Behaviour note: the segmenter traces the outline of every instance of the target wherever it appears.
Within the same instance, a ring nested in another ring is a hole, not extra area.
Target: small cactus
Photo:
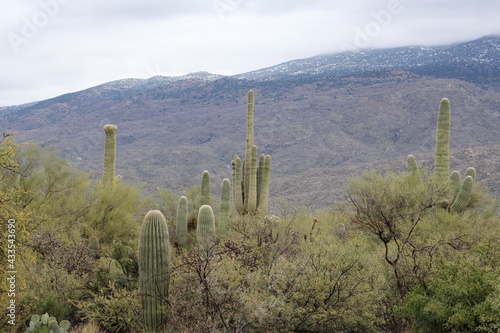
[[[25,333],[66,333],[69,329],[71,325],[68,320],[62,320],[59,325],[55,317],[51,317],[46,313],[41,316],[36,315],[36,314],[32,316],[28,327],[25,331]]]
[[[186,197],[182,196],[179,200],[177,208],[176,221],[176,227],[177,241],[180,248],[187,249],[188,233],[188,202]]]
[[[229,179],[225,178],[222,182],[221,199],[219,214],[218,233],[221,238],[225,238],[229,222],[230,210],[230,195],[231,197],[230,191],[231,185]]]
[[[197,238],[198,248],[200,253],[205,253],[212,246],[215,241],[216,234],[215,231],[215,221],[214,214],[212,208],[208,205],[202,205],[199,210],[197,222]]]
[[[210,205],[211,203],[211,187],[210,176],[209,172],[205,170],[202,174],[201,190],[200,201],[200,206],[206,205]]]
[[[406,162],[407,171],[410,178],[413,183],[414,184],[418,184],[422,183],[422,180],[419,168],[418,167],[415,157],[412,155],[408,155]]]

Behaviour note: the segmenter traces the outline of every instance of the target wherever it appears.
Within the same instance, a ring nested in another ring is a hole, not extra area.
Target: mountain
[[[432,166],[435,140],[435,127],[439,102],[444,97],[450,98],[452,106],[452,167],[464,172],[469,165],[477,168],[479,181],[487,185],[493,193],[500,194],[500,138],[497,131],[500,126],[499,37],[489,36],[473,41],[455,45],[428,48],[418,47],[358,51],[296,60],[265,69],[233,76],[223,76],[202,72],[179,77],[156,76],[149,79],[124,79],[27,105],[0,111],[2,128],[17,133],[17,141],[30,141],[59,148],[62,154],[73,165],[99,178],[102,168],[104,137],[102,126],[107,123],[118,124],[117,146],[117,172],[127,181],[143,184],[145,189],[152,192],[159,188],[167,188],[179,194],[188,187],[199,182],[203,169],[211,172],[214,191],[218,192],[222,179],[231,177],[230,162],[234,154],[244,155],[246,116],[246,96],[249,89],[254,90],[256,115],[255,141],[260,153],[271,154],[273,158],[271,188],[271,196],[316,207],[332,204],[344,198],[346,180],[368,170],[405,170],[405,157],[413,153],[419,162]],[[280,205],[275,200],[274,210]]]
[[[446,46],[430,47],[414,46],[386,49],[360,50],[356,52],[345,52],[336,54],[322,55],[304,59],[294,60],[270,67],[234,76],[234,77],[250,80],[269,80],[299,78],[321,75],[341,76],[352,75],[369,71],[395,69],[407,71],[417,74],[445,78],[454,78],[481,84],[500,84],[500,36],[486,36],[474,41]]]

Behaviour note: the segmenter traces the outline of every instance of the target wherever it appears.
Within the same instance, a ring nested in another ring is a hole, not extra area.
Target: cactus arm
[[[466,177],[465,178],[458,194],[456,198],[452,204],[450,206],[450,212],[453,213],[459,213],[463,212],[466,208],[468,203],[469,203],[472,191],[473,181],[472,177],[470,175]]]
[[[257,207],[257,147],[254,145],[252,148],[252,154],[250,174],[250,178],[248,190],[248,197],[245,197],[246,203],[246,209],[249,214],[255,214]]]
[[[461,177],[459,172],[455,170],[451,173],[450,178],[450,204],[452,204],[456,198],[460,190],[461,181]]]
[[[259,214],[263,215],[267,215],[268,206],[269,192],[270,179],[271,161],[271,156],[266,154],[262,174],[262,183],[260,193],[260,197],[259,201],[258,210]]]

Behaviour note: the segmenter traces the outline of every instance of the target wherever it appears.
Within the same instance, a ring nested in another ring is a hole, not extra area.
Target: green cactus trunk
[[[257,207],[257,147],[254,145],[252,148],[250,167],[250,175],[248,189],[245,193],[246,206],[246,210],[248,214],[255,214]]]
[[[261,194],[261,190],[263,185],[263,173],[265,166],[265,156],[264,154],[260,154],[258,163],[257,174],[257,207],[259,207],[259,202]]]
[[[186,197],[182,196],[179,200],[177,208],[176,219],[176,228],[177,242],[180,248],[187,249],[188,235],[188,202]]]
[[[447,98],[443,98],[440,103],[437,124],[436,138],[435,155],[435,160],[434,173],[437,181],[445,186],[445,192],[449,191],[450,161],[450,130],[451,118],[450,103]]]
[[[205,170],[202,174],[201,190],[200,201],[200,206],[206,205],[210,205],[211,203],[211,185],[210,176],[209,172]]]
[[[168,227],[164,216],[159,210],[152,210],[147,213],[143,220],[139,245],[139,286],[142,298],[142,302],[144,310],[144,318],[145,326],[147,331],[157,331],[161,329],[164,324],[165,310],[165,302],[168,292],[170,267],[171,265]]]
[[[460,190],[461,182],[461,177],[459,172],[455,170],[451,173],[450,178],[450,201],[449,199],[450,204],[453,204]]]
[[[118,129],[119,128],[115,125],[108,124],[103,127],[106,137],[105,141],[104,164],[102,180],[103,184],[108,185],[113,185],[115,181],[115,171],[116,149],[116,134]]]
[[[465,177],[465,178],[458,194],[456,198],[452,204],[450,206],[450,212],[453,213],[459,213],[463,212],[466,208],[470,200],[472,191],[473,183],[473,178],[469,175]]]
[[[212,208],[208,205],[202,205],[199,210],[197,222],[197,236],[198,250],[201,255],[205,255],[212,247],[215,242],[216,235],[215,230],[215,219],[214,214]]]
[[[241,159],[236,155],[235,155],[232,162],[232,166],[233,170],[232,174],[233,178],[233,198],[235,207],[237,212],[241,215],[245,214],[244,213],[243,195],[242,188]]]
[[[251,174],[251,169],[252,151],[254,144],[254,92],[251,90],[249,90],[247,98],[247,118],[246,141],[245,157],[244,172],[244,186],[245,192],[249,187],[250,180]]]
[[[421,174],[416,161],[415,157],[412,155],[408,155],[407,159],[406,160],[406,164],[407,172],[411,180],[415,184],[421,184],[422,182]]]
[[[222,182],[221,196],[221,200],[219,214],[219,218],[217,231],[220,238],[225,238],[227,234],[228,224],[229,224],[230,210],[231,185],[229,179],[225,178]]]
[[[258,210],[259,214],[263,215],[267,214],[268,207],[269,191],[270,180],[271,160],[271,155],[266,155],[264,159],[263,168],[261,172],[261,186],[259,196]]]

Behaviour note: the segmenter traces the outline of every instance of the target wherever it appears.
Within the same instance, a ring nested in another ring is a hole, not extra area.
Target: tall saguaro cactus
[[[245,164],[244,177],[244,188],[247,189],[249,188],[250,179],[251,175],[251,169],[252,151],[254,144],[254,92],[250,89],[247,96],[247,119],[246,136],[245,161],[244,166]]]
[[[450,103],[447,98],[443,98],[440,103],[438,115],[436,136],[435,157],[434,173],[437,180],[446,186],[450,173],[450,135],[451,113]],[[450,190],[447,186],[446,191]]]
[[[450,176],[450,138],[451,112],[450,103],[447,98],[443,98],[440,103],[438,114],[436,137],[435,156],[434,177],[444,188],[443,196],[438,205],[452,213],[461,213],[466,209],[471,199],[473,183],[476,176],[476,172],[474,168],[470,167],[467,171],[463,182],[458,171],[453,171]],[[407,168],[409,175],[421,180],[415,159],[411,154],[407,159]]]
[[[241,215],[258,213],[264,215],[267,213],[269,194],[270,172],[270,155],[266,166],[266,160],[267,156],[261,155],[258,161],[257,147],[254,143],[254,94],[251,89],[248,93],[246,138],[245,157],[243,164],[239,157],[235,155],[232,162],[233,190],[233,195],[236,211]]]
[[[162,328],[164,323],[165,311],[165,302],[168,292],[171,257],[169,242],[169,233],[165,217],[159,210],[152,210],[147,213],[143,220],[139,245],[139,286],[142,298],[142,302],[144,310],[144,320],[147,331],[156,331]]]
[[[119,128],[115,125],[107,124],[103,127],[106,137],[105,141],[104,164],[102,182],[106,185],[112,185],[115,181],[115,171],[116,149],[116,134]]]

